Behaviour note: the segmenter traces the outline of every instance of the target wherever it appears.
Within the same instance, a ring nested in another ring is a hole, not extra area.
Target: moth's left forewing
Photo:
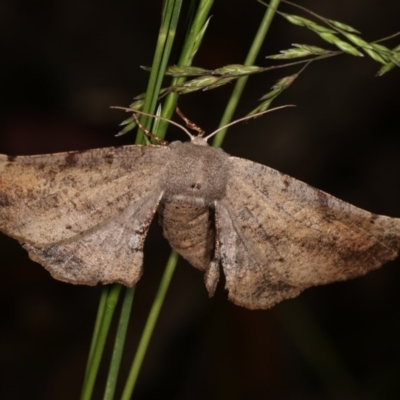
[[[231,157],[231,175],[225,199],[232,215],[238,232],[246,246],[247,252],[252,252],[260,265],[288,284],[303,289],[310,286],[348,279],[365,274],[397,256],[400,248],[400,219],[374,215],[351,205],[297,180],[270,168],[244,159]]]

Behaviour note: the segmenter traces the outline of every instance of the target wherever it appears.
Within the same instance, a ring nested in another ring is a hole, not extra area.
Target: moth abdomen
[[[176,196],[165,200],[161,203],[158,210],[159,216],[159,222],[162,227],[164,236],[168,241],[171,247],[192,265],[201,270],[207,270],[214,254],[215,240],[214,217],[213,210],[203,202]]]

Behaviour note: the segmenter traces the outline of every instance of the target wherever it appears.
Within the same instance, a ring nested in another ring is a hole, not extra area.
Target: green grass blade
[[[143,111],[154,114],[159,92],[168,62],[174,39],[179,18],[179,14],[182,2],[181,0],[166,1],[164,9],[163,17],[156,49],[151,69],[150,77],[144,104]],[[160,309],[177,261],[177,256],[175,262],[171,261],[167,264],[158,294],[157,294],[151,310],[149,314],[148,321],[144,329],[125,387],[123,391],[122,398],[130,398],[135,386],[136,381],[157,319]],[[141,124],[144,124],[147,120],[147,116],[142,116]],[[140,131],[135,143],[141,143]],[[149,122],[145,127],[151,126]],[[157,129],[157,135],[159,130]]]
[[[179,66],[190,66],[203,38],[208,25],[207,20],[208,19],[210,10],[215,0],[201,0],[185,41],[178,63]],[[173,92],[168,95],[165,101],[163,109],[162,116],[166,118],[170,118],[174,112],[179,95],[178,93]],[[164,121],[160,121],[160,125],[157,134],[162,138],[164,138],[168,124]],[[186,78],[182,77],[178,78],[174,78],[171,83],[171,86],[183,83]]]
[[[165,72],[168,62],[176,32],[182,0],[166,0],[164,9],[162,21],[159,33],[147,88],[143,107],[143,111],[147,113],[154,114],[159,92],[161,87]],[[142,115],[139,122],[149,130],[151,121],[148,116]],[[143,143],[143,133],[139,128],[135,143],[139,144]]]
[[[88,368],[84,384],[81,395],[81,400],[90,400],[92,395],[95,382],[100,363],[109,329],[122,286],[119,284],[114,284],[110,289],[106,298],[104,310],[96,339],[91,355],[89,359],[90,365],[88,363]]]
[[[146,352],[153,332],[166,294],[176,266],[178,259],[177,253],[173,252],[170,257],[166,266],[159,288],[153,303],[140,340],[132,366],[130,370],[126,384],[121,397],[121,400],[130,400],[143,362],[144,357]]]
[[[244,63],[245,66],[253,65],[263,43],[272,21],[275,14],[275,10],[279,7],[280,0],[271,0],[270,7],[267,8],[258,30],[256,34],[251,47]],[[240,98],[249,77],[241,77],[236,83],[222,118],[220,122],[219,126],[224,126],[230,122],[237,107]],[[219,132],[214,138],[212,146],[216,147],[220,147],[226,134],[227,128]]]
[[[179,257],[176,252],[172,252],[168,261],[147,321],[134,358],[123,393],[122,399],[129,399],[132,395],[143,360],[146,352],[161,308]],[[179,62],[180,65],[190,65],[193,58],[205,31],[205,26],[209,11],[213,3],[213,0],[202,0],[199,5],[187,38],[183,47]],[[177,96],[170,94],[167,98],[163,110],[163,115],[170,115],[174,112]],[[164,138],[167,125],[161,126],[163,121],[160,121],[157,131],[157,136]],[[162,63],[162,72],[164,75],[167,63]]]
[[[126,335],[127,330],[130,318],[134,295],[135,287],[126,290],[117,331],[114,344],[112,357],[111,361],[103,399],[106,400],[112,400],[114,397],[115,389],[117,381],[123,351]]]
[[[84,378],[84,382],[83,386],[85,386],[89,372],[91,368],[93,357],[94,349],[96,348],[100,330],[106,306],[107,299],[109,292],[109,286],[104,286],[100,299],[93,333],[92,338],[86,369]]]

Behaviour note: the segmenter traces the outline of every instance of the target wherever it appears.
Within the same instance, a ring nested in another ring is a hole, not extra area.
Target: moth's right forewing
[[[218,235],[220,258],[225,277],[225,287],[228,291],[228,296],[231,301],[238,305],[251,309],[265,309],[270,308],[282,300],[295,297],[301,292],[301,288],[294,287],[284,281],[277,276],[265,265],[259,260],[247,238],[243,235],[240,224],[237,220],[237,214],[231,207],[228,200],[224,199],[216,203],[216,221],[218,221],[218,225],[217,229]],[[241,196],[236,196],[237,199]]]
[[[260,264],[287,283],[300,288],[354,278],[380,267],[384,263],[397,257],[400,247],[400,219],[372,214],[270,168],[247,160],[232,157],[231,179],[227,188],[226,200],[235,218],[238,231],[246,243],[246,247],[253,253]]]
[[[93,149],[93,150],[34,156],[20,156],[13,158],[1,155],[0,162],[0,230],[22,242],[41,247],[71,239],[117,216],[131,204],[138,201],[153,191],[160,192],[159,183],[168,160],[169,148],[164,146],[121,146],[123,147]]]

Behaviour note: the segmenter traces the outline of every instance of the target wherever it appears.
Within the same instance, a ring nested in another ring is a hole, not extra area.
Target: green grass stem
[[[245,66],[254,65],[257,56],[264,41],[273,19],[275,12],[279,5],[280,0],[271,0],[270,7],[267,8],[254,39],[244,63]],[[224,112],[219,125],[220,127],[226,125],[231,121],[248,79],[248,77],[243,77],[238,79],[235,85],[232,93]],[[222,130],[214,137],[212,145],[215,147],[220,147],[226,135],[227,129]]]
[[[114,344],[112,357],[111,361],[103,399],[106,400],[112,400],[114,396],[119,370],[123,352],[126,335],[129,323],[135,290],[135,287],[126,289],[117,331]]]
[[[107,337],[109,329],[112,319],[118,300],[121,289],[121,285],[114,283],[108,291],[105,301],[101,299],[100,304],[102,309],[100,312],[100,306],[99,309],[98,316],[101,317],[101,322],[98,324],[96,320],[96,327],[98,327],[98,331],[93,335],[93,339],[95,339],[94,344],[92,344],[88,363],[87,370],[81,395],[81,400],[90,400],[92,395],[94,386]]]
[[[130,370],[121,398],[121,400],[130,400],[137,381],[138,376],[153,332],[161,309],[171,280],[178,260],[178,256],[177,253],[173,252],[168,261],[156,295],[147,320]]]

